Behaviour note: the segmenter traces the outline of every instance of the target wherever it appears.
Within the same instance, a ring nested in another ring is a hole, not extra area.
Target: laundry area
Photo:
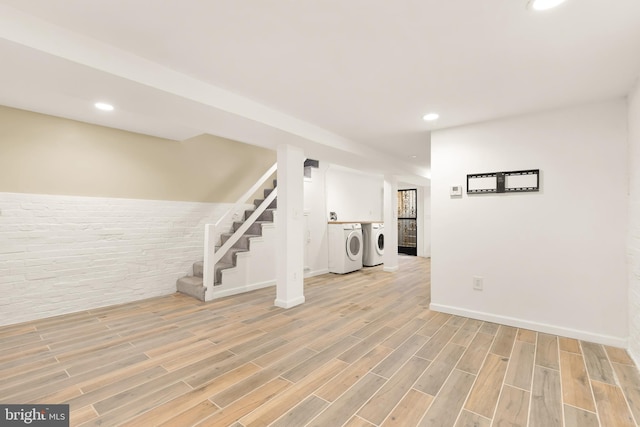
[[[330,221],[328,224],[329,272],[343,274],[359,270],[365,267],[373,267],[383,263],[384,245],[384,222],[369,222],[357,223]]]
[[[416,215],[414,228],[416,244],[413,255],[430,258],[430,187],[404,183],[398,183],[396,200],[387,200],[385,205],[385,180],[383,175],[370,173],[338,165],[319,162],[318,166],[306,171],[304,188],[305,242],[305,277],[328,273],[345,274],[372,267],[381,266],[386,270],[385,255],[398,256],[398,236],[401,226],[398,220],[398,208],[401,204],[401,193],[409,189],[416,195],[413,211]],[[389,204],[392,204],[393,214],[385,214]],[[395,235],[389,238],[391,230],[389,223],[393,224]]]

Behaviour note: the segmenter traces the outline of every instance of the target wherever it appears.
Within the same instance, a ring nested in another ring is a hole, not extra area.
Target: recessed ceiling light
[[[114,109],[113,105],[106,103],[100,102],[98,102],[94,104],[95,108],[96,108],[103,111],[113,111]]]
[[[550,9],[558,6],[566,0],[529,0],[528,5],[529,8],[534,10],[539,11]]]
[[[435,113],[428,113],[423,116],[423,120],[428,121],[433,121],[438,119],[439,118],[439,114]]]
[[[410,158],[414,159],[418,157],[416,155],[412,155],[411,154]]]

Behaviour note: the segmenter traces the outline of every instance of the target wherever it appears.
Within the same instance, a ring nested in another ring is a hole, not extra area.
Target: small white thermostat
[[[450,189],[450,196],[461,196],[462,194],[462,186],[458,185],[459,186],[451,186]]]

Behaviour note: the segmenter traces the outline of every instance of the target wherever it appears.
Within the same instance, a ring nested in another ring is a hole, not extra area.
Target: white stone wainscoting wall
[[[0,193],[0,326],[175,293],[177,279],[191,273],[192,263],[203,258],[204,223],[213,223],[234,205],[226,203],[207,203],[48,195]],[[230,228],[231,223],[221,226],[223,232]]]

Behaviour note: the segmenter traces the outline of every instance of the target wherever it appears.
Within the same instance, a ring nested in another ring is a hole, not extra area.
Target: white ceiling
[[[626,95],[640,73],[640,0],[569,0],[554,11],[536,12],[526,9],[526,0],[164,0],[0,0],[0,104],[181,140],[205,132],[270,147],[282,142],[300,144],[310,156],[344,159],[346,165],[371,160],[372,169],[425,177],[429,175],[429,131],[507,116],[523,114]],[[110,100],[118,109],[111,115],[94,111],[91,106],[98,99]],[[438,111],[442,118],[432,124],[421,120],[423,113]]]

